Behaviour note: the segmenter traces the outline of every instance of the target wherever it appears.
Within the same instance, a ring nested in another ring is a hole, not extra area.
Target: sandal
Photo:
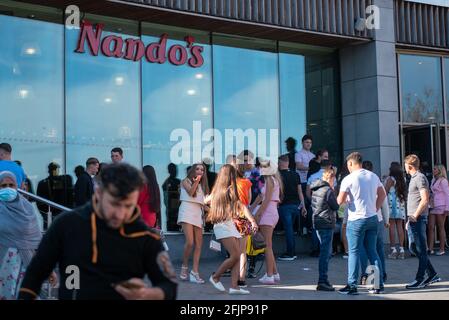
[[[197,273],[193,272],[193,269],[190,273],[190,282],[201,284],[205,283],[205,282],[199,275],[199,273]]]
[[[188,278],[188,266],[186,266],[182,265],[181,270],[180,279],[184,281],[186,281]]]

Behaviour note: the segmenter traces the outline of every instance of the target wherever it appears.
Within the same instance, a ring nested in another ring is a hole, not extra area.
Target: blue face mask
[[[2,188],[4,189],[0,189],[0,201],[9,202],[15,200],[18,194],[17,190],[12,188]]]

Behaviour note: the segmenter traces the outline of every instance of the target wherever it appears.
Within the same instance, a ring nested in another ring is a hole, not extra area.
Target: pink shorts
[[[445,206],[438,206],[434,208],[431,208],[430,210],[430,214],[441,215],[445,213]]]
[[[260,220],[259,225],[265,225],[270,226],[274,228],[276,225],[279,219],[279,213],[278,215],[277,205],[278,203],[274,201],[270,201],[270,202],[267,208],[263,214]]]

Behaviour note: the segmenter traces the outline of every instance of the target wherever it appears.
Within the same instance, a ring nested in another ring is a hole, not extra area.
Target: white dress
[[[241,236],[232,220],[227,220],[227,221],[215,224],[214,225],[214,233],[217,240],[227,238],[233,237],[236,238],[241,238]]]
[[[196,197],[191,197],[184,188],[181,182],[181,188],[180,199],[181,203],[179,208],[177,224],[186,223],[193,225],[197,227],[202,228],[204,224],[203,215],[204,194],[200,184],[198,187],[196,193]]]

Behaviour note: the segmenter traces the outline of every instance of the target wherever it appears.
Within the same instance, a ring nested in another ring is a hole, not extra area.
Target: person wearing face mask
[[[54,221],[44,236],[40,245],[27,270],[20,290],[19,299],[35,299],[39,293],[43,281],[57,264],[62,273],[58,295],[59,300],[116,300],[120,299],[137,300],[167,300],[176,298],[176,276],[169,257],[163,246],[158,233],[146,226],[140,217],[140,209],[138,205],[138,198],[144,179],[140,171],[127,163],[105,165],[98,178],[98,185],[90,201],[85,205],[70,211],[61,213]],[[74,272],[68,272],[73,266],[77,266],[79,286],[71,286]],[[151,286],[143,280],[146,275],[151,282]]]
[[[0,300],[7,300],[16,299],[24,273],[36,250],[42,237],[37,217],[34,212],[32,205],[21,195],[17,191],[17,181],[15,176],[12,172],[4,171],[0,173]]]

